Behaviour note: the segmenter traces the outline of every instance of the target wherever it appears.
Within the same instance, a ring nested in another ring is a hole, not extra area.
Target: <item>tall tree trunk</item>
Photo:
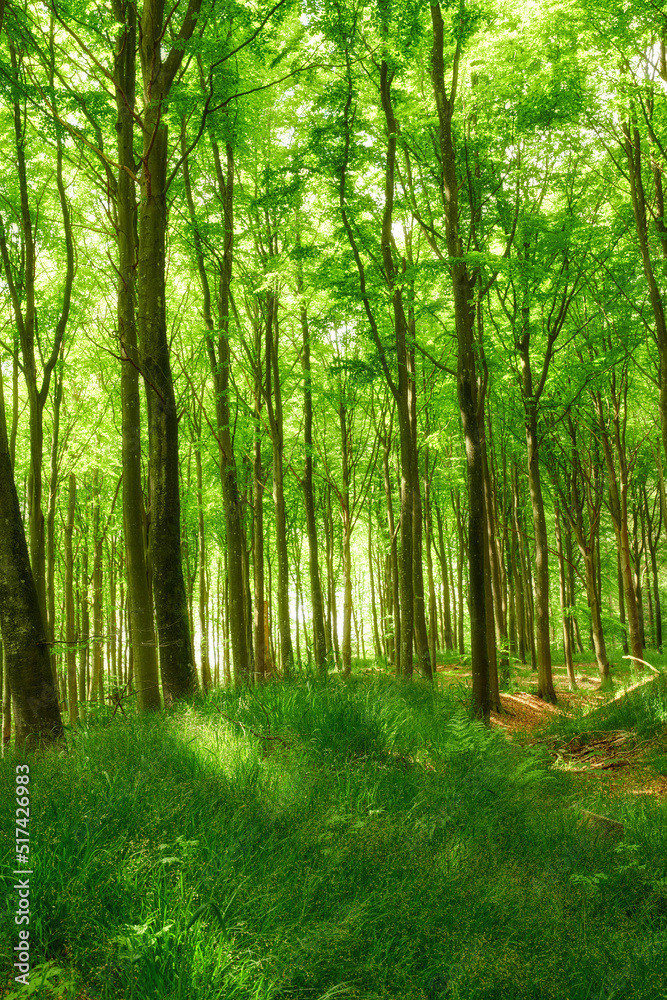
[[[264,553],[264,530],[263,507],[264,479],[262,460],[260,412],[259,407],[261,402],[260,387],[256,384],[256,411],[253,470],[253,552],[254,616],[254,664],[255,680],[261,682],[265,679],[267,658],[266,653],[267,637],[265,633]]]
[[[99,471],[97,467],[93,471],[93,517],[92,522],[93,544],[93,648],[92,669],[90,677],[88,693],[88,700],[104,702],[103,656],[103,614],[102,593],[103,579],[102,558],[103,538],[100,527],[99,476]]]
[[[56,634],[55,616],[55,573],[56,555],[55,522],[58,481],[58,462],[60,419],[62,396],[63,375],[61,370],[56,372],[54,380],[53,415],[49,478],[49,489],[46,514],[46,583],[47,605],[47,638],[51,646],[51,665],[54,678],[57,682],[57,661],[54,642]]]
[[[352,528],[350,505],[350,469],[351,447],[351,418],[347,411],[345,395],[346,391],[345,381],[339,383],[339,400],[338,411],[341,440],[341,459],[342,477],[341,490],[337,490],[341,507],[343,531],[343,635],[341,651],[343,676],[348,677],[351,672],[352,586],[351,532]]]
[[[427,573],[429,597],[429,642],[432,677],[435,677],[437,668],[436,660],[437,638],[437,610],[432,551],[432,537],[433,529],[430,496],[430,477],[428,463],[428,449],[426,447],[424,461],[424,501],[425,541],[427,564]]]
[[[450,652],[453,647],[452,620],[448,565],[447,564],[447,553],[444,540],[443,524],[441,512],[439,506],[435,506],[436,516],[438,527],[438,533],[439,549],[438,554],[441,570],[441,575],[443,595],[444,639],[445,649]],[[454,622],[456,617],[454,613]]]
[[[501,711],[498,690],[498,660],[499,658],[504,680],[508,680],[507,630],[501,583],[501,577],[499,564],[501,560],[496,543],[496,525],[493,499],[494,493],[487,457],[487,443],[483,445],[484,490],[486,517],[490,590],[493,612],[493,619],[487,618],[487,626],[491,620],[494,627],[494,661],[490,663],[490,680],[492,693],[495,691],[493,708],[497,711]]]
[[[376,661],[379,661],[382,655],[382,648],[379,635],[376,599],[375,578],[376,580],[373,556],[372,535],[372,518],[369,510],[368,521],[368,563],[371,603],[372,622],[374,647],[374,654]],[[381,578],[379,573],[377,579],[379,584]],[[382,612],[382,601],[380,598],[381,614]]]
[[[565,576],[565,570],[560,521],[558,506],[556,504],[554,513],[555,519],[555,528],[559,573],[559,590],[562,620],[564,657],[568,676],[569,688],[572,691],[577,689],[571,642],[571,636],[567,619],[567,602]]]
[[[116,651],[116,635],[117,631],[116,604],[117,595],[116,590],[115,565],[115,540],[111,538],[107,547],[108,571],[107,577],[109,588],[109,607],[107,637],[107,662],[109,666],[109,679],[113,690],[117,690],[118,685]]]
[[[521,357],[525,414],[525,425],[528,459],[528,475],[535,541],[535,628],[537,644],[538,696],[550,702],[556,702],[556,694],[553,685],[549,628],[549,594],[548,539],[541,482],[539,459],[536,402],[533,389],[527,334],[522,341]]]
[[[309,572],[313,630],[313,641],[315,665],[319,674],[325,677],[327,670],[327,652],[322,593],[319,565],[318,543],[313,488],[313,452],[312,429],[313,410],[310,353],[310,330],[307,311],[303,294],[303,282],[301,274],[300,264],[298,264],[298,283],[297,290],[300,297],[300,315],[302,334],[302,364],[304,376],[304,444],[305,452],[302,485],[303,489],[309,552]]]
[[[139,358],[135,306],[137,255],[137,210],[134,180],[133,119],[136,89],[136,4],[123,0],[114,0],[113,10],[118,26],[115,54],[115,74],[117,117],[116,124],[118,161],[121,166],[117,183],[117,240],[119,260],[118,269],[117,304],[121,362],[120,382],[122,423],[123,518],[128,597],[130,637],[133,671],[137,688],[137,706],[139,713],[160,709],[158,662],[153,615],[153,600],[149,584],[144,532],[145,520],[141,459],[141,412],[139,378]]]
[[[639,615],[634,587],[628,524],[627,496],[629,485],[629,480],[624,438],[625,434],[624,419],[620,414],[622,400],[627,404],[627,375],[622,375],[623,383],[617,390],[615,374],[612,374],[612,396],[615,404],[612,419],[611,433],[605,422],[603,401],[599,390],[594,396],[601,442],[608,476],[609,506],[620,559],[631,651],[635,663],[643,659],[643,647],[641,641]],[[614,458],[614,452],[618,466],[618,474]]]
[[[138,270],[138,319],[141,363],[146,389],[149,441],[149,486],[150,520],[149,541],[156,623],[159,637],[160,665],[165,703],[190,695],[197,690],[197,678],[193,658],[181,553],[178,424],[166,323],[165,246],[167,218],[167,177],[168,143],[166,105],[174,79],[183,59],[186,43],[195,28],[202,0],[190,0],[174,46],[163,59],[165,29],[163,0],[144,0],[140,29],[140,47],[144,100],[140,187]]]
[[[413,671],[413,631],[415,623],[415,526],[415,484],[418,480],[415,449],[416,431],[413,424],[415,386],[413,364],[410,356],[412,350],[408,344],[408,323],[404,308],[402,287],[397,283],[398,277],[392,250],[392,233],[397,135],[398,129],[391,101],[391,82],[393,74],[384,58],[380,70],[380,91],[387,129],[387,151],[385,173],[385,189],[381,241],[381,248],[384,276],[392,295],[393,319],[398,371],[397,386],[390,380],[396,401],[399,430],[401,481],[400,546],[399,580],[401,625],[400,646],[401,675],[411,679]],[[423,582],[422,578],[421,611],[423,617]],[[425,653],[428,658],[427,641]]]
[[[621,566],[620,553],[617,548],[617,557],[616,561],[617,567],[617,584],[619,615],[619,621],[621,625],[623,634],[622,645],[623,653],[627,656],[629,652],[628,635],[626,625],[625,600],[624,595],[623,577]]]
[[[234,244],[234,155],[231,143],[226,143],[224,170],[218,143],[212,142],[219,197],[223,207],[224,239],[222,262],[219,272],[217,301],[218,321],[217,348],[213,336],[215,327],[211,311],[211,298],[200,238],[197,232],[197,256],[204,301],[204,317],[208,329],[207,350],[216,398],[216,416],[220,469],[229,559],[228,563],[229,583],[228,595],[229,609],[229,626],[234,666],[234,676],[237,683],[247,683],[250,677],[250,654],[248,636],[250,609],[246,605],[243,569],[246,548],[244,537],[243,515],[232,431],[233,424],[230,401],[231,352],[229,343],[231,286]],[[184,171],[186,194],[190,205],[191,219],[195,219],[194,204],[191,193],[184,135],[183,133]]]
[[[430,8],[433,30],[433,41],[430,67],[439,125],[439,144],[446,240],[449,259],[456,261],[450,268],[457,342],[457,394],[464,436],[467,462],[469,587],[473,700],[476,714],[487,721],[490,709],[490,687],[486,624],[484,569],[485,530],[483,459],[480,429],[482,415],[478,412],[472,305],[473,280],[463,260],[463,246],[459,230],[458,189],[459,184],[456,172],[456,157],[452,129],[461,46],[457,40],[453,61],[451,91],[447,91],[444,72],[444,27],[441,7],[432,4]]]
[[[273,495],[275,512],[276,554],[278,566],[278,592],[277,596],[278,628],[280,639],[281,665],[284,678],[290,676],[293,664],[293,653],[289,604],[289,566],[284,488],[284,464],[283,460],[284,440],[282,398],[278,358],[278,344],[279,330],[277,316],[277,294],[271,290],[266,297],[266,339],[265,396],[272,446]]]
[[[336,667],[340,668],[340,654],[338,632],[337,602],[334,566],[334,532],[331,502],[331,490],[329,485],[326,492],[325,526],[327,561],[328,597],[329,609],[332,625],[332,646],[334,653]]]
[[[571,532],[569,524],[566,524],[563,531],[565,544],[566,572],[567,596],[568,606],[574,609],[576,602],[574,555]],[[575,642],[578,653],[583,652],[578,618],[574,610],[569,619],[572,644],[574,648]]]
[[[401,617],[397,541],[397,532],[394,521],[393,494],[390,475],[389,460],[391,444],[390,440],[391,430],[383,442],[383,476],[387,509],[387,519],[390,541],[391,595],[392,621],[387,623],[387,629],[392,637],[391,643],[394,656],[393,661],[396,673],[400,676],[401,670]]]
[[[88,699],[90,653],[89,643],[90,641],[89,584],[88,569],[89,565],[88,544],[88,534],[85,524],[82,531],[81,546],[81,585],[80,590],[81,628],[79,636],[80,647],[79,656],[78,690],[79,696],[84,703],[82,713],[84,721],[86,717],[86,703]]]
[[[201,454],[201,442],[198,440],[195,455],[197,486],[199,555],[198,564],[200,651],[202,686],[205,692],[210,692],[212,685],[209,654],[208,617],[207,612],[209,598],[207,580],[207,561],[203,496],[203,480]]]
[[[662,520],[659,505],[656,516],[655,506],[653,518],[649,511],[648,497],[644,488],[644,497],[646,524],[646,535],[648,554],[650,558],[651,578],[653,586],[653,593],[655,628],[655,640],[657,652],[662,652],[662,615],[660,599],[657,557],[657,545],[662,527]],[[655,534],[653,529],[657,519]],[[660,502],[660,491],[657,498]]]
[[[513,523],[510,547],[510,555],[512,570],[512,581],[514,596],[514,603],[516,615],[516,620],[518,651],[518,656],[521,663],[526,663],[526,650],[525,637],[526,633],[525,618],[525,603],[522,571],[520,561],[519,543],[517,531]]]
[[[632,554],[634,567],[633,582],[638,615],[640,640],[642,647],[646,648],[645,616],[644,609],[642,579],[642,558],[644,546],[644,541],[640,546],[639,527],[642,519],[637,503],[633,509],[633,539]]]
[[[465,655],[464,612],[464,607],[467,602],[464,597],[464,563],[466,556],[466,549],[462,518],[460,512],[460,505],[457,504],[456,513],[458,540],[457,569],[457,576],[458,632],[458,642],[459,652],[461,656]]]

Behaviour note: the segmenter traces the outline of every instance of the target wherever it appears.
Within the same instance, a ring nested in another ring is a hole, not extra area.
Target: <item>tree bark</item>
[[[94,468],[93,473],[93,513],[92,522],[93,544],[93,654],[88,693],[88,700],[103,702],[104,698],[103,655],[103,620],[102,595],[103,577],[102,558],[103,536],[100,529],[99,468]]]
[[[462,259],[464,255],[459,228],[458,183],[452,125],[456,94],[461,44],[458,40],[453,59],[451,92],[447,93],[444,74],[444,27],[441,7],[431,5],[430,9],[433,28],[433,41],[431,59],[431,75],[439,125],[439,145],[446,240],[449,259],[457,262],[450,265],[457,343],[457,393],[465,443],[468,479],[468,548],[473,700],[476,714],[488,722],[490,707],[490,685],[486,625],[484,574],[485,529],[483,459],[480,431],[481,415],[478,411],[472,309],[471,301],[473,282]]]
[[[58,483],[58,459],[63,376],[62,370],[54,375],[53,412],[48,495],[46,514],[46,583],[47,605],[47,638],[51,648],[51,663],[54,679],[57,683],[57,661],[54,642],[56,633],[55,612],[55,577],[56,555],[55,520]]]
[[[15,727],[15,745],[17,750],[30,750],[63,737],[63,728],[49,656],[49,649],[37,591],[31,568],[9,450],[1,372],[0,373],[0,619],[4,656],[4,666],[12,699]]]
[[[209,692],[212,687],[209,652],[208,619],[207,613],[209,598],[207,579],[207,559],[205,529],[203,493],[203,479],[201,455],[201,439],[198,439],[195,454],[197,486],[198,520],[199,562],[198,569],[199,603],[200,654],[202,685],[204,691]]]
[[[300,308],[300,315],[302,334],[302,364],[304,376],[304,443],[305,453],[302,486],[304,497],[309,554],[309,572],[313,629],[313,641],[315,665],[319,674],[325,677],[327,670],[327,648],[324,619],[322,592],[319,565],[318,543],[313,488],[313,451],[312,430],[313,410],[310,353],[310,330],[307,311],[303,295],[303,282],[299,265],[297,290],[301,299]]]
[[[149,439],[149,489],[150,519],[149,540],[156,621],[159,639],[160,665],[165,703],[193,694],[198,687],[193,657],[181,554],[178,423],[166,323],[165,248],[167,217],[167,182],[168,136],[165,110],[172,84],[184,56],[184,43],[192,36],[202,0],[190,0],[174,45],[164,60],[162,54],[165,37],[164,0],[144,0],[140,29],[140,49],[144,96],[142,157],[141,155],[138,270],[138,319],[141,363],[146,389]]]
[[[117,182],[117,221],[116,236],[119,260],[118,267],[117,306],[121,361],[120,381],[122,422],[123,518],[128,595],[130,638],[133,670],[137,685],[137,706],[139,713],[160,709],[158,664],[153,616],[153,601],[148,579],[144,534],[145,513],[142,480],[141,421],[139,377],[139,359],[135,308],[137,257],[137,208],[133,174],[135,170],[133,135],[136,86],[136,5],[124,0],[114,0],[114,16],[118,24],[114,61],[117,116],[116,124],[118,161],[121,166]]]
[[[625,423],[620,414],[622,401],[627,403],[627,376],[623,375],[623,385],[617,389],[615,374],[612,373],[611,391],[614,409],[611,419],[611,429],[606,426],[602,398],[599,390],[594,396],[599,431],[608,477],[609,506],[620,558],[629,634],[631,654],[635,662],[643,660],[643,647],[641,641],[639,616],[634,586],[628,526],[627,496],[629,485],[627,458],[625,448]]]
[[[367,527],[368,531],[367,538],[368,567],[370,590],[374,653],[375,660],[380,661],[383,652],[380,637],[378,625],[378,613],[377,609],[375,580],[378,579],[378,587],[381,587],[381,575],[376,573],[373,555],[372,534],[372,519],[370,510],[369,510]],[[382,614],[382,601],[380,597],[380,611]]]
[[[67,670],[67,691],[69,711],[69,722],[72,727],[78,723],[78,705],[75,621],[74,592],[74,566],[72,544],[76,499],[76,478],[74,473],[70,473],[69,482],[67,517],[64,533],[65,567],[66,640],[67,646],[66,660]]]
[[[436,661],[437,641],[437,610],[432,551],[432,538],[433,530],[430,493],[431,480],[429,471],[428,450],[426,447],[424,461],[424,478],[425,542],[427,562],[427,573],[429,597],[429,643],[432,674],[435,678],[437,667]]]
[[[199,232],[190,177],[184,119],[181,140],[185,193],[194,230],[194,242],[203,300],[202,311],[207,330],[207,352],[216,401],[216,426],[227,545],[229,552],[230,593],[229,604],[231,641],[235,680],[246,684],[250,676],[250,654],[248,640],[250,609],[246,605],[243,571],[245,547],[242,506],[234,448],[230,399],[230,378],[231,356],[229,343],[230,323],[230,304],[234,241],[234,153],[230,143],[226,144],[224,170],[218,143],[211,141],[217,181],[218,195],[222,205],[224,232],[222,260],[218,266],[217,313],[217,338],[211,303],[212,299],[204,255],[204,245]]]
[[[339,404],[338,409],[341,443],[342,484],[339,492],[343,529],[343,636],[341,649],[343,677],[349,677],[351,672],[352,582],[351,536],[352,526],[350,504],[351,418],[347,411],[345,396],[346,390],[345,380],[341,380],[339,387]]]
[[[288,678],[291,674],[293,666],[293,652],[289,604],[289,562],[287,542],[287,530],[284,488],[284,436],[281,386],[278,361],[278,340],[279,330],[277,316],[277,294],[271,290],[267,295],[266,326],[266,363],[265,396],[272,446],[273,495],[275,512],[276,552],[278,567],[278,585],[277,604],[282,676]]]
[[[262,458],[261,435],[261,374],[255,387],[256,402],[253,471],[253,562],[254,610],[254,670],[255,680],[261,682],[265,680],[267,660],[267,639],[265,628],[264,541],[263,497],[264,493],[264,476]],[[259,353],[259,343],[256,351]]]
[[[554,510],[556,539],[559,571],[559,592],[561,608],[563,637],[564,658],[568,676],[569,687],[571,691],[578,689],[575,675],[570,631],[568,627],[567,616],[567,604],[564,559],[558,506],[556,505]]]

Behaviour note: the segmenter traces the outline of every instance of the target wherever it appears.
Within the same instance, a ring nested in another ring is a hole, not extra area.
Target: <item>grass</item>
[[[152,718],[101,719],[68,735],[68,753],[47,753],[31,761],[31,988],[15,996],[141,1000],[324,1000],[335,997],[371,1000],[610,1000],[667,998],[667,809],[656,802],[617,802],[605,810],[625,823],[626,837],[620,844],[600,842],[578,826],[573,801],[591,809],[596,803],[581,796],[574,775],[550,772],[545,751],[519,747],[468,718],[453,690],[433,690],[417,679],[410,686],[384,676],[353,676],[347,683],[334,676],[325,683],[309,680],[270,684],[255,692],[226,690]],[[8,852],[14,821],[14,756],[0,762],[0,828],[8,833],[3,873],[6,901],[0,943],[9,970],[16,938],[13,860]],[[597,720],[595,728],[662,727],[667,696],[658,682]]]

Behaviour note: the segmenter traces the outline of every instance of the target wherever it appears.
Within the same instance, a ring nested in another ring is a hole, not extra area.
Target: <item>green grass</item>
[[[276,682],[254,692],[224,691],[151,719],[119,718],[70,733],[68,753],[48,753],[31,761],[31,924],[32,980],[35,997],[143,1000],[322,1000],[339,997],[391,1000],[603,1000],[667,998],[667,809],[653,802],[614,803],[606,812],[624,821],[627,835],[619,846],[597,842],[578,826],[573,801],[592,808],[572,775],[550,773],[545,752],[509,744],[503,735],[469,720],[453,692],[372,675],[348,680]],[[0,765],[0,827],[6,834],[4,855],[5,907],[0,942],[8,971],[16,938],[11,848],[15,757],[8,755]],[[633,718],[638,725],[648,711],[657,723],[663,693],[636,703]],[[259,733],[279,736],[286,742],[265,740],[225,720],[223,712]]]

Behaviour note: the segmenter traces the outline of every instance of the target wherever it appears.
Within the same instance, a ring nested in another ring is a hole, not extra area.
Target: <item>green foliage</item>
[[[666,816],[664,806],[628,803],[621,812],[629,837],[617,850],[596,844],[577,830],[569,803],[576,791],[568,775],[549,776],[544,755],[509,745],[504,736],[467,719],[450,695],[425,686],[353,677],[349,684],[333,676],[326,682],[276,683],[254,690],[221,690],[213,698],[173,709],[164,719],[117,718],[71,733],[67,755],[45,755],[30,766],[35,799],[35,871],[31,881],[33,979],[44,969],[53,988],[35,996],[100,997],[282,1000],[289,996],[370,998],[427,997],[493,998],[605,996],[631,976],[637,996],[654,996],[663,961]],[[0,765],[2,824],[11,825],[12,753]],[[14,936],[5,924],[1,946],[9,952]]]

